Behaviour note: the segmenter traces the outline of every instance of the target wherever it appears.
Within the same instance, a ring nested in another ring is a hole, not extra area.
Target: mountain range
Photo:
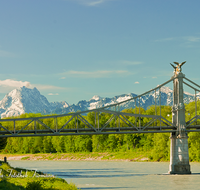
[[[16,116],[20,115],[24,113],[34,113],[51,114],[49,113],[63,114],[71,112],[82,111],[89,110],[106,106],[124,101],[137,96],[137,95],[133,93],[118,95],[120,96],[115,96],[111,98],[105,97],[104,98],[97,95],[93,96],[90,100],[82,100],[75,104],[70,105],[66,101],[58,102],[49,102],[45,96],[41,95],[37,88],[30,89],[24,86],[13,90],[9,93],[5,95],[5,96],[0,102],[0,112],[1,118]],[[168,87],[161,87],[161,105],[172,105],[173,91]],[[140,104],[145,110],[149,106],[155,104],[155,92],[152,92],[140,97]],[[120,105],[120,111],[126,108],[130,108],[135,106],[135,101],[128,101]],[[184,94],[184,102],[187,103],[194,101],[194,95],[186,92]],[[159,93],[157,90],[156,95],[156,101],[158,105],[159,99]],[[138,101],[137,104],[138,107]]]

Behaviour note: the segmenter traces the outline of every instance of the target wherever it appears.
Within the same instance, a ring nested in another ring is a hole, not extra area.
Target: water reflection
[[[106,178],[121,177],[127,177],[140,176],[140,177],[145,175],[149,175],[147,174],[100,174],[102,175],[95,174],[97,175],[86,173],[80,172],[74,172],[76,173],[68,172],[53,172],[53,175],[60,177],[67,178]],[[80,173],[81,173],[84,175],[80,175]],[[79,173],[79,176],[78,174]]]

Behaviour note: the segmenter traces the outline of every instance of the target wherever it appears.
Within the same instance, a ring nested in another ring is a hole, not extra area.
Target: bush
[[[31,182],[28,182],[27,185],[26,189],[29,190],[43,190],[42,186],[41,181],[35,181]]]

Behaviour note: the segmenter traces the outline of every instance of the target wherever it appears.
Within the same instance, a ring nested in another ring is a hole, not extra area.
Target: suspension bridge
[[[142,94],[124,101],[107,106],[95,109],[78,112],[59,115],[44,116],[40,117],[24,118],[0,119],[0,137],[17,137],[40,136],[78,135],[88,135],[111,134],[143,133],[171,133],[170,142],[171,140],[170,155],[170,159],[169,174],[191,174],[190,170],[188,150],[188,138],[187,133],[200,131],[200,126],[198,122],[200,115],[197,114],[198,110],[197,103],[197,95],[200,90],[200,86],[191,80],[185,77],[185,76],[182,72],[181,67],[185,62],[181,64],[174,62],[176,66],[171,64],[174,68],[174,75],[167,81],[153,89]],[[171,84],[172,82],[173,88],[172,121],[169,121],[166,117],[162,116],[161,93],[161,87]],[[195,112],[195,116],[188,121],[185,120],[185,114],[184,95],[183,84],[194,91]],[[141,102],[142,97],[150,93],[154,93],[154,99],[155,113],[152,115],[144,115],[140,112],[142,111]],[[135,113],[128,113],[120,111],[120,106],[128,102],[131,102],[135,109]],[[106,114],[106,120],[102,123],[100,120],[102,114]],[[88,113],[92,114],[92,121],[85,117]],[[60,124],[59,120],[63,119],[64,117],[65,123]],[[148,122],[144,123],[142,122],[145,118]]]

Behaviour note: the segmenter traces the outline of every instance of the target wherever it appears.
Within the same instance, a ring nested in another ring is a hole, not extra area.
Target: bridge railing
[[[188,87],[194,91],[194,99],[192,100],[190,100],[194,102],[194,108],[193,106],[194,112],[193,110],[189,111],[188,112],[186,108],[186,127],[188,132],[200,131],[200,104],[199,100],[200,94],[199,95],[200,89],[200,85],[197,84],[189,79],[185,77],[183,83]]]
[[[74,113],[62,115],[58,115],[41,117],[25,118],[3,119],[0,122],[0,135],[4,137],[25,136],[34,136],[57,135],[65,135],[90,134],[104,134],[115,133],[122,132],[120,133],[133,132],[143,132],[167,129],[172,129],[168,127],[172,124],[161,116],[149,115],[137,114],[121,112],[116,112],[111,110],[95,109],[97,110],[92,110],[82,113]],[[158,120],[163,124],[159,127],[151,125]],[[165,124],[167,128],[164,127]],[[84,114],[87,113],[87,116]]]

